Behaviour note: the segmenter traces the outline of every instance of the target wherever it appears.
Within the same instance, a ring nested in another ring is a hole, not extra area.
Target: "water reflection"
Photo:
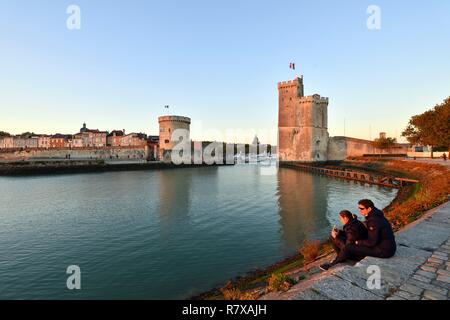
[[[281,238],[287,248],[293,249],[297,249],[302,239],[314,237],[318,236],[327,224],[323,223],[327,210],[327,196],[326,191],[327,185],[327,181],[317,176],[299,171],[290,169],[283,168],[278,171],[278,200],[280,211]]]
[[[158,210],[161,224],[167,226],[181,220],[187,223],[193,200],[199,195],[193,194],[193,190],[203,193],[209,192],[214,195],[219,183],[217,177],[218,171],[218,167],[211,167],[198,169],[194,168],[190,169],[162,170],[156,172],[154,183],[158,186],[159,196]],[[197,188],[193,188],[195,183]],[[206,190],[203,189],[207,186]],[[206,202],[204,205],[208,205]]]
[[[191,204],[191,196],[190,196],[192,180],[192,170],[168,170],[166,171],[158,171],[156,176],[159,193],[159,213],[161,225],[163,227],[168,227],[175,221],[181,219],[187,219]]]

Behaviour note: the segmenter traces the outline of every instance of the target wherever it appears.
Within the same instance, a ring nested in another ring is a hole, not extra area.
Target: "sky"
[[[433,107],[450,95],[450,0],[419,1],[393,0],[300,1],[220,0],[159,1],[145,0],[116,1],[112,0],[1,0],[0,5],[0,130],[16,134],[28,131],[39,133],[76,133],[86,121],[88,128],[106,130],[123,129],[158,135],[158,116],[172,114],[191,117],[193,122],[192,138],[198,140],[224,140],[228,142],[251,142],[255,132],[262,142],[276,144],[278,101],[277,83],[303,74],[306,95],[318,94],[329,97],[329,131],[331,136],[343,135],[373,140],[380,131],[399,138],[410,117]],[[81,10],[79,31],[67,29],[68,5],[77,5]],[[380,8],[380,29],[369,29],[367,25],[369,4]],[[289,62],[296,62],[297,71],[289,70]]]

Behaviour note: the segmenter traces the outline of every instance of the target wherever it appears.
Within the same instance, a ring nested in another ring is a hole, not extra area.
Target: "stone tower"
[[[328,105],[328,98],[324,98],[319,95],[308,96],[304,96],[304,92],[303,77],[297,77],[295,80],[278,83],[279,99],[278,148],[279,161],[318,162],[327,161],[328,157],[328,140],[329,140],[327,115]]]
[[[174,141],[172,135],[177,129],[181,129],[185,130],[187,139],[190,139],[190,129],[191,119],[187,117],[179,116],[160,116],[159,119],[159,125],[160,129],[159,138],[159,160],[166,162],[171,162],[171,152],[175,145],[179,144],[179,141]]]

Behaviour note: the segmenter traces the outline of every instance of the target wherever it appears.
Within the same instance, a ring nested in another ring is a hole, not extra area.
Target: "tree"
[[[382,149],[387,149],[391,148],[395,146],[397,142],[396,138],[385,137],[381,137],[374,140],[373,145],[375,148]]]
[[[403,131],[402,136],[406,137],[411,144],[420,144],[425,146],[428,145],[432,147],[432,153],[434,147],[444,147],[449,150],[450,146],[450,96],[441,104],[437,104],[433,109],[427,111],[422,114],[413,116],[410,120],[407,128]]]
[[[25,132],[21,134],[20,133],[20,138],[26,138],[24,139],[30,138],[36,134],[33,132]]]
[[[10,133],[2,131],[0,131],[0,137],[10,137],[11,136]]]

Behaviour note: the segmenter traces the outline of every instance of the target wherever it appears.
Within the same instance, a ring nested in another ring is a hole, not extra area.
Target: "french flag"
[[[295,70],[295,63],[290,63],[290,69]]]

